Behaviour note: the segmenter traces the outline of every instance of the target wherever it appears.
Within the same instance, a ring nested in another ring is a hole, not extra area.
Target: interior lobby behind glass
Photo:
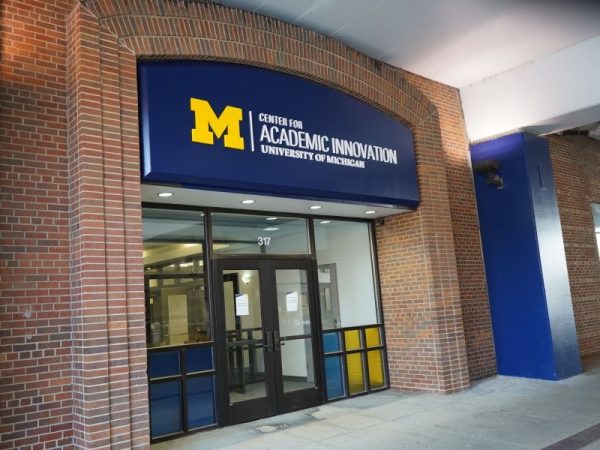
[[[315,220],[315,236],[321,305],[322,327],[324,329],[352,327],[379,323],[378,305],[376,293],[375,275],[373,271],[373,255],[368,222],[361,222],[334,220]]]
[[[198,212],[154,209],[144,209],[143,217],[144,225],[144,265],[147,318],[147,344],[149,348],[156,347],[187,344],[211,340],[209,309],[205,286],[204,255],[204,231],[203,214]]]
[[[315,237],[323,338],[324,358],[327,398],[332,399],[359,394],[374,390],[385,388],[387,384],[385,377],[385,357],[374,267],[374,256],[369,224],[365,222],[334,220],[314,220]]]

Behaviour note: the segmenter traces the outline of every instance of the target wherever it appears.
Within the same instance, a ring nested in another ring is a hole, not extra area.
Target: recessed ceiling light
[[[263,231],[276,231],[280,229],[277,227],[268,227],[263,229],[265,230]]]
[[[319,224],[328,224],[332,221],[328,220],[324,220],[319,222],[321,223]]]
[[[174,194],[171,192],[161,192],[156,195],[159,197],[164,198],[168,198],[173,196]]]
[[[309,207],[311,210],[317,210],[323,208],[319,205],[313,205]]]
[[[370,214],[368,215],[372,214],[374,214],[377,212],[374,210],[368,210],[364,212],[366,213],[364,214]]]
[[[249,199],[247,199],[240,202],[243,204],[247,204],[245,205],[254,204],[255,202],[255,200]]]
[[[278,219],[278,217],[268,217],[264,220],[271,221],[273,221]]]

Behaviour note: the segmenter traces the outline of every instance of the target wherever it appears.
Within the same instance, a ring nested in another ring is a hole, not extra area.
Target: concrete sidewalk
[[[498,376],[476,382],[470,390],[453,395],[421,394],[409,394],[390,390],[245,424],[212,430],[153,445],[152,450],[222,449],[370,449],[374,450],[395,449],[503,449],[541,449],[552,445],[551,450],[600,449],[600,355],[584,359],[584,374],[563,381],[553,382]]]

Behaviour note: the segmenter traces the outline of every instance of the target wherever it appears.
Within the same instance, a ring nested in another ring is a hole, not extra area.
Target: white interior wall
[[[357,231],[357,223],[345,222],[336,222],[334,227],[320,226],[316,228],[317,237],[317,265],[335,263],[337,274],[337,282],[340,310],[340,326],[345,327],[377,323],[377,307],[375,294],[374,275],[372,269],[371,249],[368,235],[361,226]]]

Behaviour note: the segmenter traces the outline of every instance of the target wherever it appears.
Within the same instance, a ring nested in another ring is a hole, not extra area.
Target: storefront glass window
[[[315,220],[315,234],[322,321],[322,329],[342,328],[373,324],[379,323],[373,264],[373,257],[369,227],[369,223],[333,220]]]
[[[592,209],[595,228],[595,233],[599,256],[600,254],[600,204],[592,204]]]
[[[212,336],[208,298],[206,294],[204,216],[203,212],[195,211],[144,208],[143,213],[144,263],[148,359],[151,420],[150,434],[152,438],[178,434],[212,425],[216,422],[214,393],[215,373],[213,359]]]
[[[214,213],[212,217],[213,251],[217,254],[305,254],[309,253],[308,228],[306,219],[275,216],[266,216],[220,213]]]
[[[250,255],[251,260],[256,255],[300,255],[310,258],[309,224],[313,224],[319,293],[322,315],[325,390],[328,401],[382,389],[388,385],[383,331],[379,314],[370,223],[345,220],[329,220],[219,212],[209,213],[212,242],[207,242],[205,235],[205,214],[197,210],[143,208],[144,259],[148,360],[148,378],[151,402],[151,437],[155,439],[214,426],[218,416],[215,398],[218,376],[229,377],[230,405],[254,398],[257,393],[267,394],[266,378],[259,376],[265,365],[262,348],[251,354],[247,343],[261,338],[261,303],[248,294],[250,310],[259,314],[251,319],[245,314],[237,316],[235,301],[236,283],[245,283],[240,292],[254,285],[260,278],[257,270],[223,271],[223,300],[225,304],[225,316],[219,325],[228,337],[245,332],[238,346],[240,358],[227,355],[230,371],[217,375],[209,303],[205,268],[208,263],[207,244],[215,255]],[[315,385],[309,309],[309,273],[295,268],[275,269],[273,281],[279,302],[278,330],[286,341],[281,353],[283,390],[287,393]]]
[[[176,345],[191,344],[211,340],[210,314],[205,288],[204,253],[204,218],[202,213],[194,211],[151,209],[144,209],[143,216],[145,292],[146,298],[147,344],[149,348]]]
[[[323,350],[325,354],[325,379],[326,393],[328,400],[355,395],[385,388],[387,384],[385,372],[385,351],[382,339],[382,328],[380,322],[374,267],[374,258],[369,224],[364,222],[316,219],[314,221],[321,316],[323,331]]]

